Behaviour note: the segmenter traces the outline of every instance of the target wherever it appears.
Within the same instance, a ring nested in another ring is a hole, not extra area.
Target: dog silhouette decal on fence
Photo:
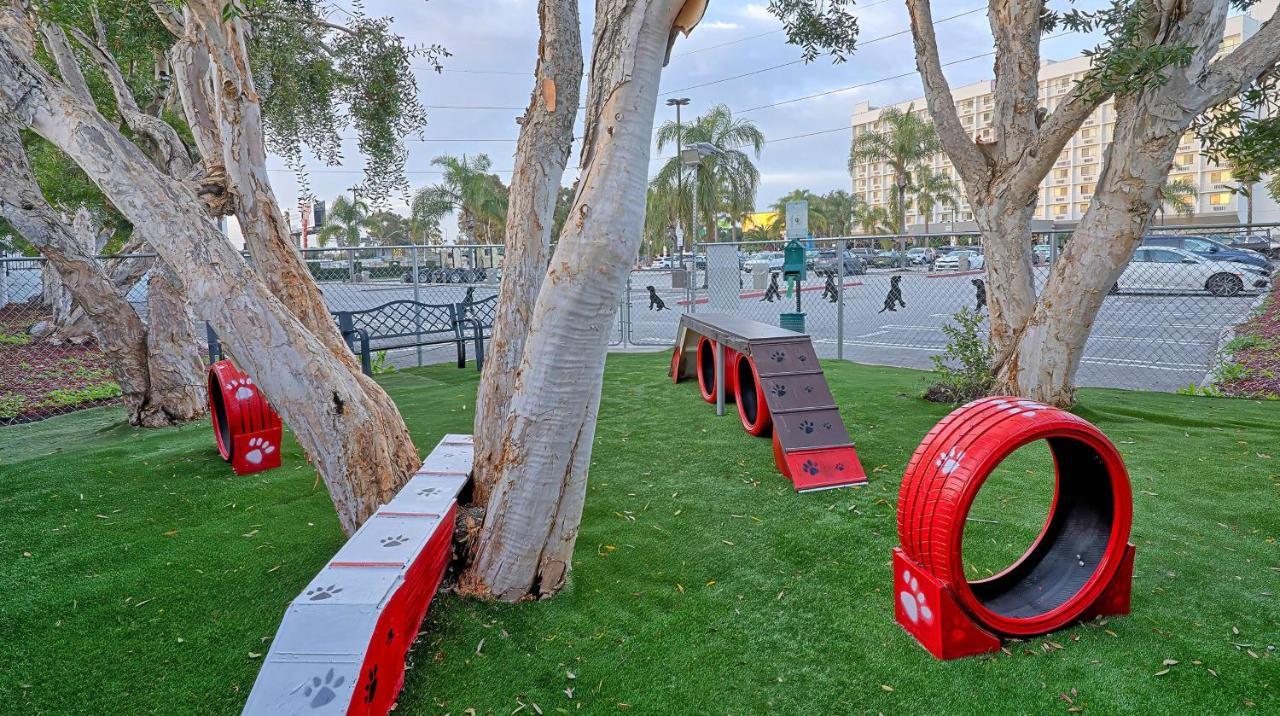
[[[896,311],[898,306],[905,308],[906,304],[903,298],[900,275],[891,276],[891,284],[890,289],[885,298],[883,308],[878,312],[882,313],[886,310],[892,311]]]
[[[976,296],[976,306],[975,311],[980,313],[987,304],[987,294],[984,280],[980,278],[974,278],[971,282],[975,288]]]
[[[765,293],[761,300],[766,301],[771,303],[781,298],[778,282],[778,272],[770,272],[770,281]]]
[[[645,287],[649,294],[649,310],[657,310],[655,311],[669,310],[662,298],[658,295],[654,286],[650,285]]]

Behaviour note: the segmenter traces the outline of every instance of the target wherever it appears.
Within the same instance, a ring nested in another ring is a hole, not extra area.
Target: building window
[[[1068,178],[1069,170],[1065,168],[1054,169],[1054,180],[1065,180]]]
[[[1212,172],[1210,176],[1210,181],[1216,184],[1223,184],[1232,182],[1233,177],[1230,171],[1221,170]]]
[[[1210,206],[1226,206],[1230,201],[1231,196],[1230,192],[1215,192],[1210,194],[1209,199]]]

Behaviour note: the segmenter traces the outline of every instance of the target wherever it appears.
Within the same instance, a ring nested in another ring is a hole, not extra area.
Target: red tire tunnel
[[[1006,397],[977,400],[952,412],[928,433],[909,461],[900,490],[897,515],[900,546],[893,551],[895,620],[937,658],[951,659],[999,649],[999,636],[1024,638],[1047,633],[1084,619],[1128,613],[1134,548],[1128,543],[1132,520],[1132,496],[1127,472],[1118,450],[1100,430],[1081,417],[1032,401]],[[990,578],[971,581],[966,577],[962,555],[964,528],[971,506],[983,484],[1001,462],[1019,448],[1039,440],[1047,441],[1056,467],[1053,503],[1037,539],[1012,565]]]
[[[244,475],[279,467],[281,463],[280,452],[282,433],[282,422],[253,381],[228,360],[221,360],[210,365],[207,374],[207,384],[210,412],[218,451],[224,460],[230,462],[235,474]]]
[[[775,464],[800,492],[866,483],[866,478],[808,336],[777,327],[724,314],[683,314],[671,363],[671,376],[675,382],[691,374],[697,375],[700,396],[708,403],[716,403],[716,345],[723,347],[725,401],[735,403],[742,426],[750,436],[773,437]]]

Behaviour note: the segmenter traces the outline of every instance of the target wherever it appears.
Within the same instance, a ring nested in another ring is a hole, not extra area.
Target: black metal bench
[[[344,340],[361,359],[362,371],[372,374],[372,352],[415,347],[452,344],[456,345],[458,368],[465,367],[467,342],[474,341],[478,371],[483,365],[483,341],[490,337],[496,300],[495,296],[478,301],[443,304],[429,304],[408,300],[397,300],[366,310],[333,312]]]

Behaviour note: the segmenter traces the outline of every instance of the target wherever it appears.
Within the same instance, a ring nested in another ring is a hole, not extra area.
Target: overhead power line
[[[660,93],[660,96],[666,96],[694,89],[715,85],[804,63],[803,58],[735,75]],[[523,111],[526,107],[520,106],[465,105],[425,105],[425,109],[436,110]],[[859,42],[861,48],[881,41],[910,34],[910,27]],[[956,14],[935,20],[932,24],[936,26],[987,9],[985,4]],[[751,38],[742,38],[744,41]]]

